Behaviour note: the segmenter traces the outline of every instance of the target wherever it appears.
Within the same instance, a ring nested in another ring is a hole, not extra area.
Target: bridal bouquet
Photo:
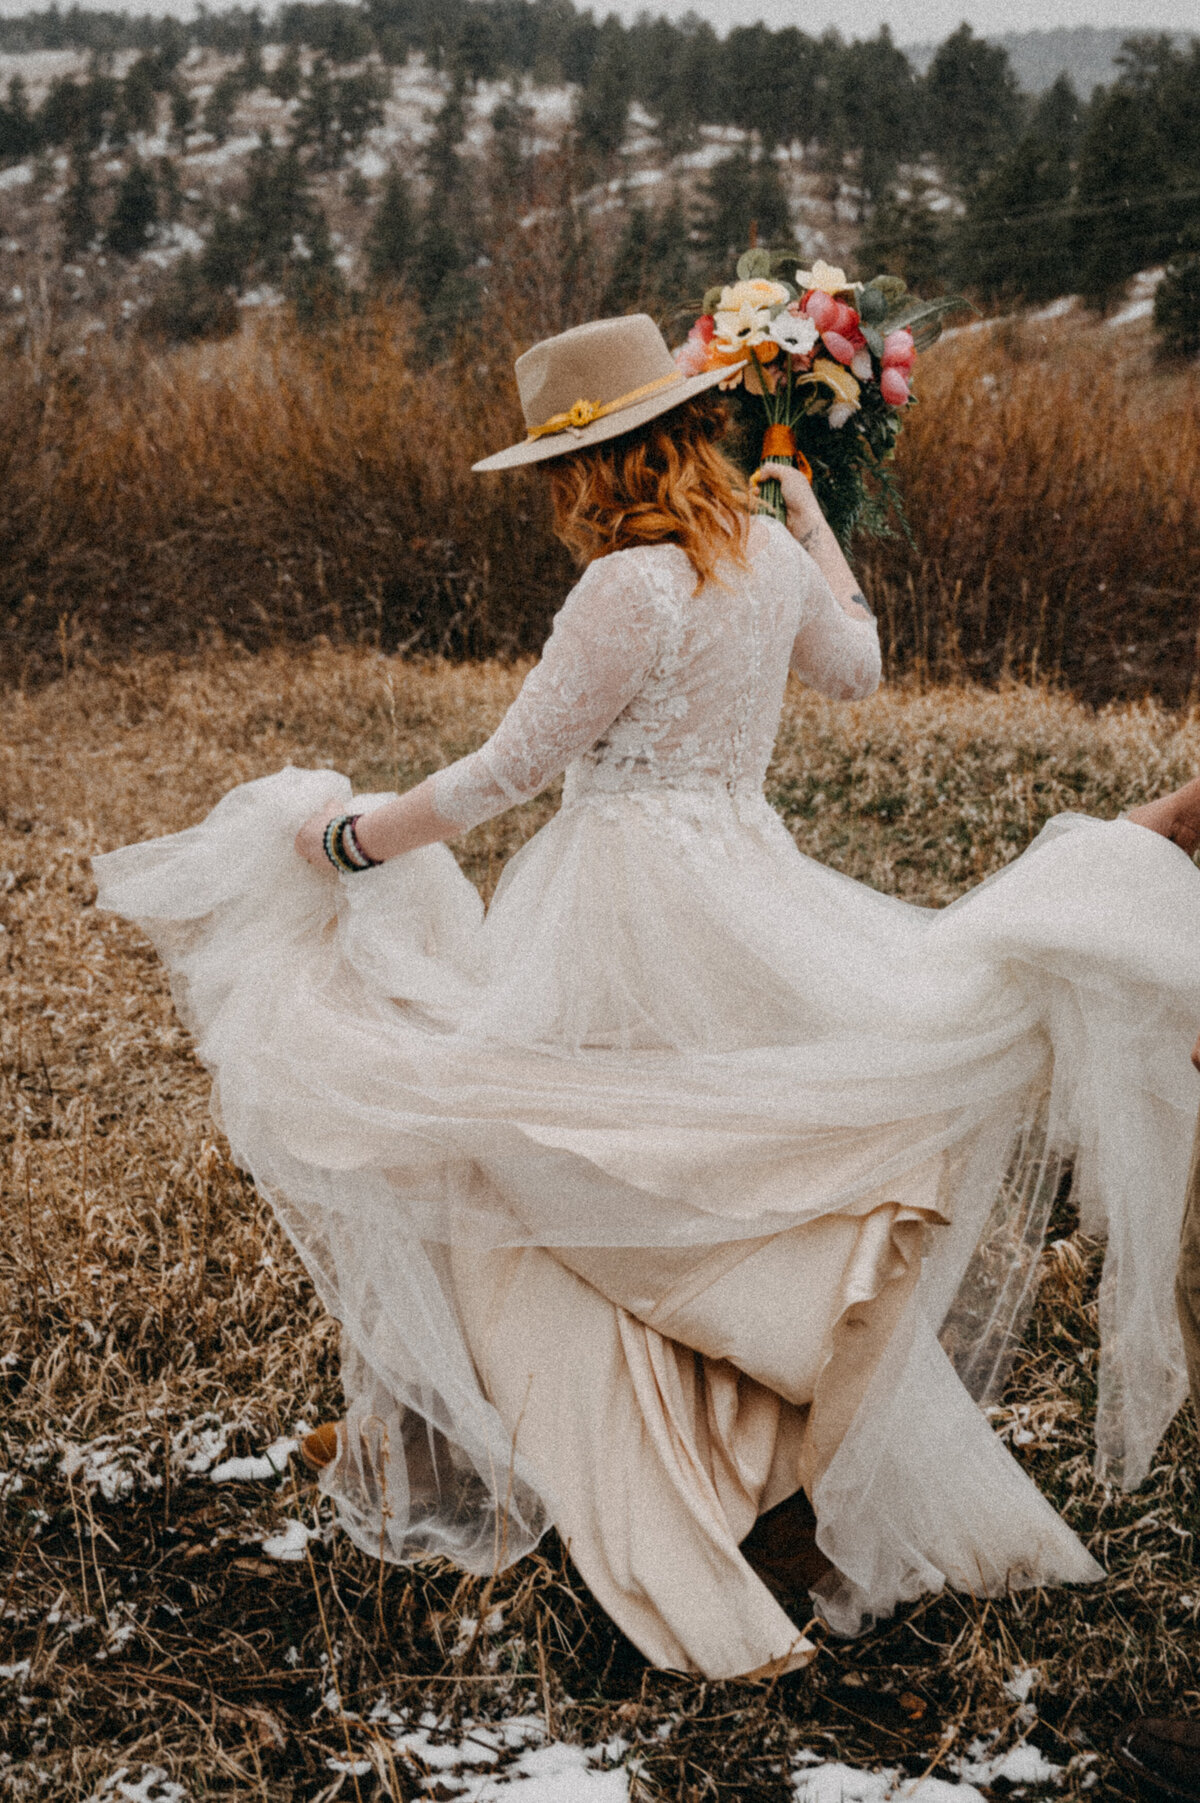
[[[865,283],[850,283],[844,271],[818,260],[811,269],[797,268],[795,254],[754,248],[741,255],[734,284],[712,287],[675,361],[687,376],[731,365],[728,389],[739,417],[748,472],[769,461],[794,462],[813,483],[825,515],[844,546],[858,530],[882,537],[890,531],[890,513],[908,530],[900,495],[888,466],[908,403],[916,355],[937,339],[944,315],[967,304],[956,296],[925,302],[909,293],[900,278],[882,274]],[[778,483],[763,482],[759,499],[782,520],[782,495]]]

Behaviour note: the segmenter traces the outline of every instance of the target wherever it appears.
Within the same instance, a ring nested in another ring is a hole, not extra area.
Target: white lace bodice
[[[831,697],[849,699],[871,694],[880,677],[880,651],[875,623],[843,611],[813,560],[779,523],[759,518],[751,527],[749,569],[727,565],[720,580],[695,593],[695,574],[682,548],[672,545],[627,549],[592,562],[564,603],[542,655],[494,734],[480,749],[433,776],[432,800],[439,816],[460,831],[536,794],[565,768],[567,805],[591,792],[720,789],[734,795],[760,795],[776,734],[789,664],[805,682]]]

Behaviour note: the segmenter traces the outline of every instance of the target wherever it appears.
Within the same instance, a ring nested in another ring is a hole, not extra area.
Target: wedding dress
[[[358,1545],[391,1561],[439,1553],[482,1573],[522,1556],[554,1520],[597,1598],[651,1660],[719,1678],[803,1663],[811,1649],[737,1550],[759,1514],[806,1486],[831,1566],[816,1602],[844,1633],[945,1582],[973,1592],[1098,1577],[1100,1569],[995,1436],[981,1409],[1006,1374],[1065,1159],[1087,1230],[1109,1236],[1100,1301],[1098,1460],[1105,1476],[1136,1485],[1185,1391],[1171,1285],[1196,1097],[1187,1053],[1200,1020],[1200,876],[1178,847],[1130,822],[1059,816],[1021,857],[947,909],[926,911],[877,893],[802,856],[762,793],[788,671],[835,699],[869,695],[880,675],[875,626],[842,612],[812,560],[775,521],[752,524],[749,562],[701,588],[678,546],[630,549],[593,562],[565,602],[540,662],[489,743],[432,779],[437,812],[461,830],[535,794],[565,767],[562,809],[508,864],[488,913],[443,843],[347,879],[301,862],[291,842],[303,819],[351,790],[336,773],[290,769],[233,790],[193,829],[98,857],[99,905],[139,921],[165,958],[235,1156],[271,1201],[340,1327],[348,1430],[322,1482]]]

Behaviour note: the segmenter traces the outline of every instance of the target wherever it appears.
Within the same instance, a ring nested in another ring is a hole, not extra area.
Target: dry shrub
[[[143,344],[93,340],[86,358],[44,349],[13,356],[0,379],[0,601],[8,613],[0,675],[45,674],[74,653],[188,646],[223,638],[252,647],[323,636],[457,656],[508,655],[537,648],[571,576],[570,559],[552,540],[543,474],[471,477],[470,461],[522,432],[511,376],[513,319],[535,336],[559,323],[542,268],[509,270],[510,302],[436,365],[416,319],[384,308],[309,336],[279,320],[246,327],[237,340],[154,355]],[[1195,666],[1198,584],[1194,521],[1200,517],[1200,373],[1156,365],[1145,327],[1119,332],[1068,320],[965,332],[927,355],[899,459],[917,542],[861,551],[867,584],[878,597],[892,668],[992,680],[1004,674],[1049,673],[1093,700],[1155,691],[1174,703],[1188,696]]]
[[[569,574],[569,560],[549,536],[544,494],[535,480],[484,483],[468,475],[470,461],[519,431],[506,347],[487,369],[467,352],[434,369],[404,315],[382,309],[314,336],[269,321],[231,341],[155,355],[138,341],[101,345],[84,362],[48,352],[8,368],[0,412],[22,423],[6,444],[0,507],[1,592],[10,614],[4,661],[9,677],[43,668],[66,650],[193,646],[222,636],[249,646],[326,636],[464,655],[512,653],[542,636]]]
[[[996,1428],[1109,1567],[1103,1585],[998,1598],[928,1597],[852,1643],[826,1639],[815,1665],[778,1686],[713,1685],[647,1669],[592,1602],[553,1537],[490,1587],[436,1562],[385,1571],[330,1529],[327,1508],[304,1482],[211,1484],[198,1458],[205,1432],[226,1431],[228,1454],[259,1453],[279,1434],[338,1409],[334,1332],[270,1213],[232,1165],[206,1114],[206,1088],[154,957],[132,927],[92,910],[91,852],[191,823],[231,784],[294,763],[337,765],[365,789],[409,782],[478,742],[516,691],[519,668],[388,660],[366,650],[322,647],[175,660],[163,655],[72,675],[12,698],[0,725],[0,1300],[5,1326],[0,1393],[0,1795],[65,1803],[99,1795],[122,1766],[132,1791],[156,1765],[196,1798],[399,1800],[434,1794],[371,1713],[382,1697],[415,1726],[425,1710],[461,1736],[464,1720],[536,1715],[562,1737],[592,1745],[618,1733],[637,1750],[639,1803],[788,1803],[794,1750],[953,1778],[948,1760],[993,1731],[1004,1748],[1027,1733],[1067,1774],[1060,1800],[1132,1795],[1107,1756],[1113,1730],[1129,1714],[1196,1705],[1200,1505],[1191,1421],[1173,1429],[1142,1492],[1130,1498],[1095,1485],[1088,1460],[1094,1407],[1097,1251],[1061,1208],[1045,1263],[1046,1284]],[[803,849],[891,892],[938,904],[1012,856],[1051,812],[1070,806],[1108,815],[1196,770],[1200,721],[1147,705],[1094,713],[1064,698],[1015,688],[892,690],[845,708],[793,688],[768,787]],[[477,829],[459,847],[466,869],[489,892],[503,862],[553,807],[546,796]],[[323,1531],[295,1565],[268,1560],[260,1542],[291,1516]],[[1003,1684],[1024,1667],[1037,1668],[1033,1725]],[[328,1762],[370,1764],[350,1782]]]
[[[1045,674],[1094,699],[1156,692],[1175,704],[1188,697],[1195,677],[1200,575],[1196,522],[1200,519],[1200,371],[1162,363],[1145,328],[1081,327],[1075,317],[1051,324],[1015,321],[957,334],[921,362],[916,405],[900,442],[897,464],[917,537],[916,551],[898,542],[872,560],[894,667],[990,679],[1002,674]]]

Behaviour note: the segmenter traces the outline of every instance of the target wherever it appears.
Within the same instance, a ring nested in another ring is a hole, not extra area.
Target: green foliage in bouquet
[[[816,260],[811,270],[799,266],[795,252],[751,248],[738,259],[735,282],[710,288],[677,362],[687,375],[728,366],[727,392],[737,426],[733,452],[747,474],[769,461],[795,462],[809,475],[826,517],[844,547],[856,535],[886,536],[898,527],[909,536],[902,498],[889,466],[906,407],[913,403],[911,380],[916,357],[939,337],[945,316],[969,304],[955,296],[925,301],[910,293],[901,279],[883,273],[864,283],[851,283],[843,271]],[[785,517],[778,483],[763,482],[759,500],[780,518]]]

